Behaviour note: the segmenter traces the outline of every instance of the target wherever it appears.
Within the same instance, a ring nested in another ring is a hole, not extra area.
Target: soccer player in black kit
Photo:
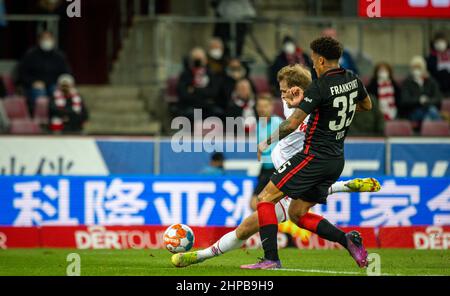
[[[258,202],[257,207],[261,241],[264,251],[264,257],[259,263],[240,266],[245,269],[264,269],[281,268],[281,263],[278,256],[277,241],[278,226],[274,206],[282,198],[287,195],[293,199],[288,210],[290,218],[294,223],[306,225],[313,228],[320,237],[340,244],[347,249],[360,267],[367,267],[367,252],[362,243],[362,239],[359,233],[355,231],[345,233],[333,225],[329,221],[318,215],[308,221],[304,221],[305,214],[317,203],[325,204],[328,193],[328,189],[340,176],[344,167],[344,142],[346,134],[356,112],[369,111],[372,107],[371,101],[363,84],[355,74],[340,67],[339,62],[343,49],[341,44],[335,39],[328,37],[321,37],[311,43],[312,57],[314,68],[319,78],[313,82],[305,92],[300,105],[290,117],[280,125],[278,130],[269,138],[258,146],[258,154],[262,153],[273,142],[286,136],[296,129],[310,113],[308,125],[305,138],[304,149],[285,163],[272,175],[271,180],[258,196]],[[294,98],[302,94],[296,86],[289,90]]]

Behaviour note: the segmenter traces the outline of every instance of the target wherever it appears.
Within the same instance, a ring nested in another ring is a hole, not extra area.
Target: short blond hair
[[[304,90],[308,88],[312,81],[311,73],[309,69],[299,64],[289,65],[284,67],[278,72],[277,77],[278,82],[286,81],[287,85],[289,88],[297,86]]]

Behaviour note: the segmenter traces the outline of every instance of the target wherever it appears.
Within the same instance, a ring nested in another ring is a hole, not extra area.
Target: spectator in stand
[[[71,75],[65,74],[59,77],[57,87],[51,99],[49,106],[49,114],[50,124],[49,129],[54,133],[78,133],[82,132],[84,123],[88,120],[88,113],[83,101],[76,88],[74,79]]]
[[[341,67],[352,71],[353,72],[358,75],[359,73],[356,64],[352,55],[349,49],[345,48],[344,47],[342,56],[339,62],[341,66]],[[330,37],[335,39],[338,40],[338,37],[337,30],[333,28],[327,28],[322,31],[322,36],[326,37]]]
[[[256,89],[252,82],[249,78],[249,70],[241,62],[238,58],[233,58],[228,61],[227,66],[225,70],[225,76],[224,76],[221,84],[220,97],[221,101],[219,102],[220,106],[224,106],[227,108],[232,98],[232,95],[235,89],[236,84],[239,80],[243,79],[247,79],[251,86],[253,93],[256,93]]]
[[[236,85],[231,97],[231,101],[226,113],[227,117],[241,117],[244,121],[244,128],[247,133],[254,132],[256,128],[256,113],[255,104],[256,106],[255,96],[250,83],[248,79],[243,78],[237,81]]]
[[[378,63],[375,67],[373,75],[371,79],[367,88],[368,93],[371,94],[373,99],[377,100],[380,110],[383,115],[385,120],[392,120],[396,119],[398,114],[398,110],[397,106],[401,98],[400,93],[400,89],[393,77],[393,73],[392,68],[388,63],[382,62],[383,63]]]
[[[282,48],[280,52],[275,59],[269,70],[269,80],[273,93],[278,97],[280,97],[279,84],[277,79],[277,75],[280,69],[286,66],[291,65],[298,64],[306,66],[312,70],[312,62],[308,55],[303,51],[301,47],[297,45],[294,39],[290,36],[284,36],[282,44]],[[315,76],[315,71],[310,71]]]
[[[226,63],[226,57],[224,51],[224,46],[222,40],[218,38],[213,38],[209,41],[208,54],[208,65],[211,71],[214,75],[224,75],[225,71]]]
[[[441,92],[450,97],[450,48],[448,40],[444,33],[440,32],[435,35],[432,42],[432,46],[430,54],[427,58],[427,66],[428,70],[433,78],[438,82]]]
[[[7,93],[6,86],[4,82],[3,78],[0,74],[0,99],[6,97]]]
[[[69,65],[63,53],[56,49],[56,45],[54,37],[51,32],[45,31],[39,36],[39,46],[32,48],[26,53],[19,66],[19,82],[24,88],[26,92],[30,114],[33,114],[34,107],[36,98],[40,96],[45,96],[50,97],[55,90],[58,77],[64,74],[70,73]]]
[[[399,108],[400,108],[407,113],[410,120],[419,124],[424,120],[439,120],[440,118],[438,107],[439,108],[442,97],[437,83],[428,73],[426,67],[426,63],[423,57],[419,56],[412,57],[410,64],[410,68],[411,74],[407,77],[402,86],[401,93],[401,100]]]
[[[249,28],[247,23],[239,22],[236,23],[235,32],[235,40],[232,40],[233,37],[231,23],[220,22],[215,24],[214,32],[214,36],[219,37],[223,42],[225,46],[225,52],[227,55],[239,57],[242,55],[245,39]],[[256,17],[256,11],[251,0],[210,0],[216,17],[228,20],[230,19],[243,20]],[[234,48],[231,48],[231,41],[234,45]]]
[[[207,64],[208,62],[205,51],[199,47],[194,47],[191,51],[187,64],[180,76],[177,87],[177,91],[179,98],[179,102],[178,109],[179,115],[187,117],[192,121],[194,118],[194,109],[201,109],[203,117],[216,116],[222,119],[224,116],[225,111],[218,102],[218,98],[220,87],[220,82],[217,77],[213,75]]]
[[[199,173],[203,175],[217,176],[221,176],[225,175],[224,164],[224,157],[223,153],[217,152],[212,154],[210,162],[208,166],[202,169],[203,170]]]

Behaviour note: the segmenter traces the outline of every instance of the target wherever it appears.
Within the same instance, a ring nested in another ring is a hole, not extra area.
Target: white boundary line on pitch
[[[291,269],[283,268],[280,268],[276,269],[272,269],[270,270],[277,271],[282,271],[297,272],[301,272],[320,273],[338,274],[357,275],[363,275],[366,273],[356,272],[339,271],[327,270],[308,269]]]
[[[367,275],[366,272],[360,272],[340,271],[327,270],[307,269],[296,269],[280,268],[278,269],[271,269],[269,270],[276,271],[281,271],[296,272],[300,272],[321,273],[336,274],[355,275]],[[380,276],[445,276],[443,275],[411,275],[395,274],[381,273]]]

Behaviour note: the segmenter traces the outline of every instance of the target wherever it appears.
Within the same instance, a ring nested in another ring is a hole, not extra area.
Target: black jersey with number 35
[[[309,88],[305,91],[304,98],[298,107],[307,114],[311,114],[306,132],[303,153],[315,155],[318,158],[344,158],[344,142],[348,128],[351,124],[356,112],[356,103],[365,99],[368,95],[366,89],[361,81],[353,72],[340,68],[330,70],[325,73],[319,78],[313,81]]]

